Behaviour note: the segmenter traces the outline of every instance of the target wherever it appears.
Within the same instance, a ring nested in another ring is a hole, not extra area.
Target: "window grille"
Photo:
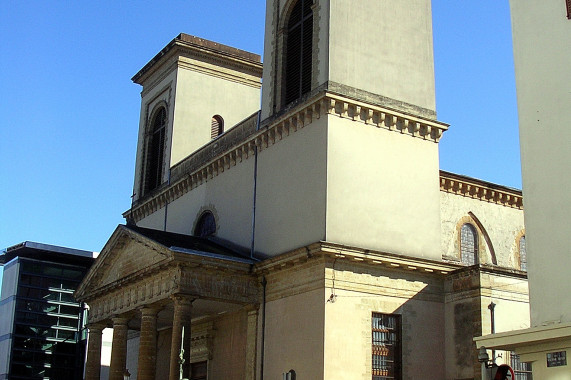
[[[164,159],[166,124],[166,109],[162,106],[154,117],[152,123],[151,133],[149,137],[146,165],[144,193],[149,192],[159,187],[162,182],[162,176]]]
[[[372,380],[399,380],[402,378],[401,369],[401,319],[400,315],[396,315],[377,313],[373,313],[372,318]]]
[[[212,117],[211,122],[211,139],[214,139],[221,135],[224,131],[224,121],[222,117],[218,115],[216,115]]]
[[[313,23],[312,0],[298,0],[292,10],[287,26],[287,45],[285,51],[286,55],[285,70],[285,104],[288,104],[296,100],[311,90],[312,57]]]
[[[520,270],[527,271],[527,264],[526,247],[526,243],[525,236],[520,237],[519,246],[520,266]]]
[[[514,380],[533,380],[532,375],[532,367],[531,363],[520,362],[520,356],[514,352],[510,352],[510,367],[514,370],[515,378]]]
[[[461,262],[468,265],[473,265],[478,263],[478,257],[477,253],[478,247],[478,236],[476,230],[471,224],[467,223],[462,226],[461,231],[460,243],[461,253]]]

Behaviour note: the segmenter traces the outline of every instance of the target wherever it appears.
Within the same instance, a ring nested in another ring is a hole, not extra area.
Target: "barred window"
[[[211,122],[211,139],[214,139],[221,135],[224,131],[224,122],[223,118],[219,115],[216,115],[212,117]]]
[[[514,371],[515,376],[515,380],[533,380],[532,375],[532,367],[530,363],[521,362],[520,358],[521,357],[514,352],[510,352],[510,361],[511,367]]]
[[[285,48],[285,103],[286,105],[298,99],[303,95],[311,91],[312,60],[313,18],[312,4],[314,0],[298,0],[294,5],[287,24],[287,40]]]
[[[460,245],[461,251],[461,262],[468,265],[473,265],[478,263],[478,235],[476,229],[471,224],[467,223],[461,227]]]
[[[520,269],[524,271],[527,271],[527,264],[526,247],[526,243],[525,236],[522,236],[519,241],[519,251],[520,265]]]
[[[149,192],[159,187],[162,182],[165,146],[166,124],[166,109],[162,106],[155,114],[152,120],[150,134],[148,138],[146,163],[144,181],[144,189],[143,193]]]
[[[372,380],[398,380],[402,379],[401,362],[401,316],[392,314],[372,313]]]

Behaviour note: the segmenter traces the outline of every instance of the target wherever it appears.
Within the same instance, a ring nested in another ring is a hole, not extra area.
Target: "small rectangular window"
[[[568,19],[571,19],[571,0],[566,0],[567,16]]]
[[[372,380],[402,380],[401,361],[401,316],[392,314],[373,313],[372,318]]]

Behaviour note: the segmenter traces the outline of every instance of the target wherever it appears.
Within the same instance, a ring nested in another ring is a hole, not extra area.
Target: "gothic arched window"
[[[285,49],[285,88],[284,92],[286,105],[298,99],[311,90],[313,26],[313,15],[312,6],[313,0],[298,0],[294,5],[289,17],[287,24],[287,39]]]
[[[461,228],[460,244],[461,252],[461,262],[468,265],[473,265],[478,263],[478,235],[476,230],[472,224],[468,223],[464,223]]]
[[[527,263],[526,248],[526,244],[525,235],[519,239],[519,251],[520,265],[520,269],[523,271],[527,271]]]
[[[215,234],[216,230],[216,222],[213,214],[209,211],[205,211],[200,217],[195,227],[194,232],[194,236],[203,237],[207,237]]]
[[[221,135],[224,131],[224,122],[223,118],[219,115],[216,115],[212,117],[211,122],[211,139],[214,139]]]
[[[145,173],[144,194],[159,187],[162,182],[164,160],[166,125],[166,109],[162,106],[155,114],[152,120],[149,138],[147,148],[147,152]]]

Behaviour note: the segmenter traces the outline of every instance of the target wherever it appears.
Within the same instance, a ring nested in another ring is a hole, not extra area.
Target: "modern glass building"
[[[73,293],[94,260],[91,252],[31,242],[25,242],[5,249],[0,254],[0,263],[4,268],[0,301],[0,380],[33,379],[82,379],[86,337],[84,328],[86,312],[84,305],[75,301]]]

